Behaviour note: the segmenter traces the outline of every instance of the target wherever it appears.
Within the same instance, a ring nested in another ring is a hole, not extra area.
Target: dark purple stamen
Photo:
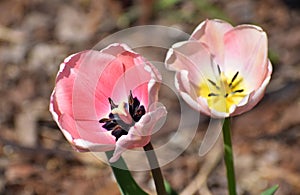
[[[116,137],[116,141],[123,135],[127,135],[130,128],[130,127],[134,125],[134,123],[139,121],[142,116],[146,113],[145,107],[142,105],[140,105],[140,101],[135,97],[133,97],[131,90],[128,99],[128,110],[130,115],[133,120],[132,124],[128,124],[123,121],[119,116],[118,114],[114,114],[110,113],[108,118],[103,118],[99,120],[99,123],[105,123],[101,126],[109,131],[112,131],[112,135]],[[118,105],[114,103],[112,99],[108,97],[109,102],[111,106],[111,110],[118,107]]]
[[[231,81],[228,85],[232,91],[242,80],[243,79],[238,80],[234,86],[233,83],[237,78],[239,73],[238,71],[237,71],[231,80]],[[234,90],[234,91],[230,93],[226,93],[224,96],[224,98],[226,98],[230,95],[233,95],[237,93],[241,93],[245,90],[243,89],[237,89],[239,90]],[[213,81],[209,79],[208,78],[209,83],[215,87],[218,91],[220,91],[220,87]],[[221,95],[217,93],[210,93],[209,92],[208,97],[215,97]],[[218,70],[220,74],[220,69],[218,65]]]
[[[133,98],[132,93],[130,90],[130,94],[128,99],[129,107],[129,112],[132,118],[135,122],[138,122],[140,119],[145,113],[145,109],[143,105],[140,106],[140,101],[136,98],[137,97]]]
[[[220,88],[216,83],[209,79],[207,80],[218,90],[220,90]]]
[[[233,82],[234,82],[237,77],[239,73],[239,71],[237,71],[233,77],[229,85],[229,87],[232,87]]]
[[[209,92],[208,97],[215,96],[219,96],[219,94],[211,93],[210,94]]]

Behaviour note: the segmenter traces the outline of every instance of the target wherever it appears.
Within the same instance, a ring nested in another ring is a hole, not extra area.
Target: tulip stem
[[[150,141],[148,144],[143,147],[146,153],[147,158],[150,165],[152,176],[153,177],[156,188],[157,195],[167,195],[164,183],[164,181],[158,161],[152,145]]]
[[[226,117],[223,126],[223,131],[224,149],[224,157],[227,173],[227,178],[229,195],[236,195],[236,194],[235,173],[234,168],[233,149],[232,148],[230,126],[230,119]]]

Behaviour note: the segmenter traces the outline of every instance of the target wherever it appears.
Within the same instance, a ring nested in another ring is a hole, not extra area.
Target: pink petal
[[[175,70],[177,71],[175,79],[175,85],[178,90],[185,101],[193,108],[207,115],[212,114],[205,99],[198,97],[198,93],[201,82],[207,82],[207,79],[212,79],[219,75],[218,68],[217,64],[215,63],[207,49],[206,46],[199,42],[193,41],[189,41],[187,42],[181,42],[174,45],[172,47],[169,51],[166,58],[166,65],[168,69]]]
[[[79,138],[80,138],[80,136],[77,131],[74,119],[70,115],[66,113],[67,114],[62,114],[59,118],[58,124],[64,135],[68,141],[72,144],[73,140]]]
[[[201,81],[206,80],[206,82],[208,78],[214,78],[218,73],[217,65],[214,61],[206,46],[199,42],[193,41],[188,41],[184,42],[175,43],[168,52],[165,63],[167,69],[178,71],[183,70],[187,70],[189,73],[189,78],[190,82],[196,86],[200,86]]]
[[[236,73],[238,70],[243,77],[248,89],[254,90],[258,88],[262,83],[265,77],[267,70],[267,37],[265,32],[260,28],[256,26],[252,25],[240,25],[225,34],[225,64],[224,66],[225,72],[229,72]]]
[[[62,112],[63,113],[67,113],[72,116],[73,116],[72,107],[72,89],[74,84],[74,80],[77,75],[78,70],[79,66],[78,61],[83,52],[79,52],[81,53],[74,54],[66,58],[62,64],[61,63],[60,68],[56,78],[56,86],[53,91],[51,95],[50,108],[51,113],[60,116]],[[55,100],[59,99],[59,101]]]
[[[100,136],[96,137],[92,134],[96,132],[98,133],[102,131],[107,131],[102,129],[100,124],[98,122],[99,118],[97,118],[93,109],[95,106],[90,104],[92,102],[85,102],[86,100],[85,95],[89,95],[92,87],[90,89],[84,85],[88,82],[79,79],[84,73],[78,71],[82,68],[83,61],[87,56],[96,51],[85,51],[70,56],[61,64],[59,73],[58,73],[56,81],[56,85],[51,96],[50,103],[50,111],[53,117],[56,122],[69,142],[75,146],[79,150],[83,150],[83,148],[79,148],[74,144],[74,140],[80,139],[96,144],[103,145],[107,144],[110,145],[115,143],[114,138],[111,134],[110,137],[104,136]],[[88,135],[85,134],[85,130],[81,130],[84,128],[79,128],[80,120],[85,120],[94,125],[85,127],[90,130]],[[92,79],[93,74],[90,74]],[[80,95],[77,94],[78,91]]]
[[[190,82],[189,77],[188,79],[189,72],[186,70],[182,70],[177,72],[176,71],[175,78],[175,86],[178,91],[183,92],[190,94],[190,96],[194,99],[198,98],[197,97],[197,94]]]
[[[115,58],[110,55],[102,53],[98,51],[89,50],[81,56],[79,61],[80,65],[77,76],[74,82],[73,93],[73,111],[75,120],[92,120],[97,121],[103,116],[109,114],[110,108],[107,97],[102,93],[99,94],[97,90],[97,85],[99,78],[104,72],[104,68],[110,64]]]
[[[182,98],[194,109],[199,111],[202,109],[198,106],[200,105],[197,103],[197,95],[195,90],[191,84],[188,78],[188,71],[184,70],[180,70],[182,71],[176,73],[175,78],[175,86],[179,92]]]
[[[196,40],[201,42],[205,44],[209,47],[210,52],[216,56],[216,62],[219,64],[223,64],[224,52],[224,35],[225,33],[233,28],[232,25],[224,21],[215,19],[216,20],[207,20],[198,25],[192,34],[190,40],[192,41]]]
[[[115,137],[108,131],[103,129],[101,124],[96,120],[89,120],[85,121],[85,120],[82,121],[76,120],[75,124],[76,126],[76,130],[77,130],[79,134],[81,139],[91,142],[101,144],[107,144],[112,145],[110,144],[115,144]]]
[[[247,103],[241,106],[239,105],[238,104],[236,108],[231,114],[231,116],[233,116],[241,114],[252,109],[263,97],[267,86],[271,78],[272,70],[272,66],[270,61],[268,59],[268,67],[267,72],[265,76],[264,80],[259,88],[249,94],[249,98]]]
[[[140,57],[141,58],[135,58],[135,63],[141,65],[138,67],[142,67],[142,70],[139,70],[137,75],[139,75],[140,79],[139,84],[143,84],[133,91],[134,95],[138,97],[142,104],[146,106],[147,109],[152,104],[158,100],[158,92],[162,78],[158,70],[150,63],[146,60],[144,58]],[[133,78],[135,78],[133,74]],[[147,86],[146,84],[145,82],[147,82]]]
[[[85,51],[67,57],[61,65],[58,73],[56,79],[56,85],[51,95],[50,99],[50,103],[49,110],[57,124],[62,129],[64,134],[69,142],[71,142],[73,138],[79,138],[78,132],[74,128],[75,125],[74,120],[68,120],[62,123],[62,118],[65,118],[65,116],[70,116],[67,118],[73,118],[72,102],[73,90],[74,81],[77,75],[79,65],[78,60],[79,62],[80,57]]]
[[[160,86],[160,82],[157,82],[157,81],[153,79],[149,81],[148,86],[149,93],[148,104],[148,108],[152,106],[152,105],[158,101],[158,94]]]
[[[97,121],[81,121],[79,122],[74,120],[71,116],[67,114],[63,114],[60,119],[59,123],[62,131],[68,141],[79,151],[108,151],[104,149],[108,148],[113,149],[115,144],[115,139],[111,134],[109,131],[101,132],[100,127],[101,127]],[[94,129],[96,128],[100,129],[98,130],[100,131],[93,131],[95,132],[87,131],[85,130],[88,129]]]
[[[115,150],[113,156],[109,161],[112,163],[117,161],[120,157],[122,153],[128,149],[130,149],[138,147],[142,147],[144,146],[150,141],[152,132],[156,123],[163,117],[167,115],[166,107],[162,106],[157,108],[154,111],[146,113],[134,126],[130,128],[128,135],[124,136],[123,136],[117,141]]]
[[[200,96],[200,97],[197,98],[197,102],[199,105],[200,109],[199,111],[204,114],[208,116],[210,116],[212,114],[211,110],[208,105],[207,100],[207,99]]]
[[[103,117],[107,117],[110,111],[108,97],[111,97],[116,104],[123,101],[127,102],[129,92],[134,89],[134,93],[139,93],[143,95],[143,103],[148,104],[148,83],[151,78],[151,74],[145,70],[145,61],[141,60],[140,64],[135,63],[134,59],[141,58],[139,55],[128,51],[118,54],[117,57],[112,56],[105,53],[94,51],[90,51],[86,56],[82,57],[81,66],[76,80],[75,81],[73,92],[73,110],[76,123],[76,127],[82,139],[94,142],[105,142],[112,143],[112,135],[92,140],[96,132],[106,132],[97,121]]]
[[[134,95],[138,97],[142,104],[148,107],[149,99],[153,99],[153,97],[147,97],[155,95],[156,97],[157,93],[149,93],[149,92],[153,86],[152,85],[148,86],[149,81],[153,79],[152,83],[160,82],[161,78],[160,74],[154,66],[141,56],[137,53],[131,50],[127,45],[115,43],[102,50],[103,53],[107,53],[115,56],[121,63],[125,65],[126,72],[123,76],[123,78],[119,78],[119,84],[116,84],[121,86],[125,84],[126,85],[121,88],[126,89],[126,96],[128,96],[131,89]],[[120,94],[116,89],[115,98],[117,99],[118,94]],[[117,88],[119,87],[114,87]]]
[[[103,73],[99,76],[98,85],[96,91],[96,96],[99,96],[100,102],[107,102],[108,97],[111,97],[116,103],[124,101],[128,102],[127,101],[128,96],[130,91],[133,91],[133,95],[137,97],[146,108],[148,107],[149,99],[149,92],[152,88],[149,88],[148,84],[150,80],[154,80],[154,82],[158,82],[161,80],[160,75],[154,66],[153,66],[147,61],[138,54],[129,49],[128,47],[123,44],[113,44],[113,46],[110,46],[103,50],[104,53],[108,53],[113,54],[116,58],[109,64],[103,69]],[[100,105],[96,108],[101,108],[102,105]],[[158,95],[156,93],[150,95]]]

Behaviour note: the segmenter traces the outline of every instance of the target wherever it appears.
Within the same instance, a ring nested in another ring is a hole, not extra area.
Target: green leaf
[[[132,176],[125,162],[121,156],[120,158],[117,162],[113,163],[110,163],[110,165],[112,169],[122,195],[149,195],[144,191],[140,188],[140,187],[135,181]],[[113,151],[110,151],[105,153],[108,159],[112,157]],[[118,167],[122,167],[124,169],[116,168]]]
[[[279,185],[276,185],[268,189],[261,193],[261,195],[274,195],[277,190],[279,187]]]

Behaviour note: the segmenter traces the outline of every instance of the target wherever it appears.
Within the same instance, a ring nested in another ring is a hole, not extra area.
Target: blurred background
[[[252,111],[232,119],[233,142],[238,190],[240,195],[259,194],[262,190],[278,183],[280,187],[276,195],[293,195],[300,194],[300,36],[300,4],[298,0],[243,0],[239,1],[229,0],[77,0],[0,0],[0,194],[76,194],[84,194],[115,195],[120,194],[109,167],[89,154],[78,153],[74,152],[54,123],[48,110],[49,101],[59,64],[70,54],[93,47],[100,40],[113,33],[133,26],[149,24],[172,26],[190,34],[200,22],[208,18],[217,18],[226,20],[234,25],[249,23],[261,26],[269,36],[269,55],[274,67],[273,77],[263,100]],[[162,168],[166,178],[177,191],[187,194],[227,194],[226,179],[224,165],[219,149],[200,159],[197,153],[199,144],[204,134],[209,119],[203,116],[195,139],[188,149],[174,161]],[[160,96],[169,109],[170,114],[165,128],[171,131],[174,127],[174,122],[180,118],[177,100],[169,96],[168,89],[163,87]],[[153,182],[148,172],[134,172],[135,178],[144,188],[153,194]],[[163,59],[165,53],[160,53],[158,59]],[[201,184],[203,188],[196,187]],[[163,132],[166,137],[168,132]]]

